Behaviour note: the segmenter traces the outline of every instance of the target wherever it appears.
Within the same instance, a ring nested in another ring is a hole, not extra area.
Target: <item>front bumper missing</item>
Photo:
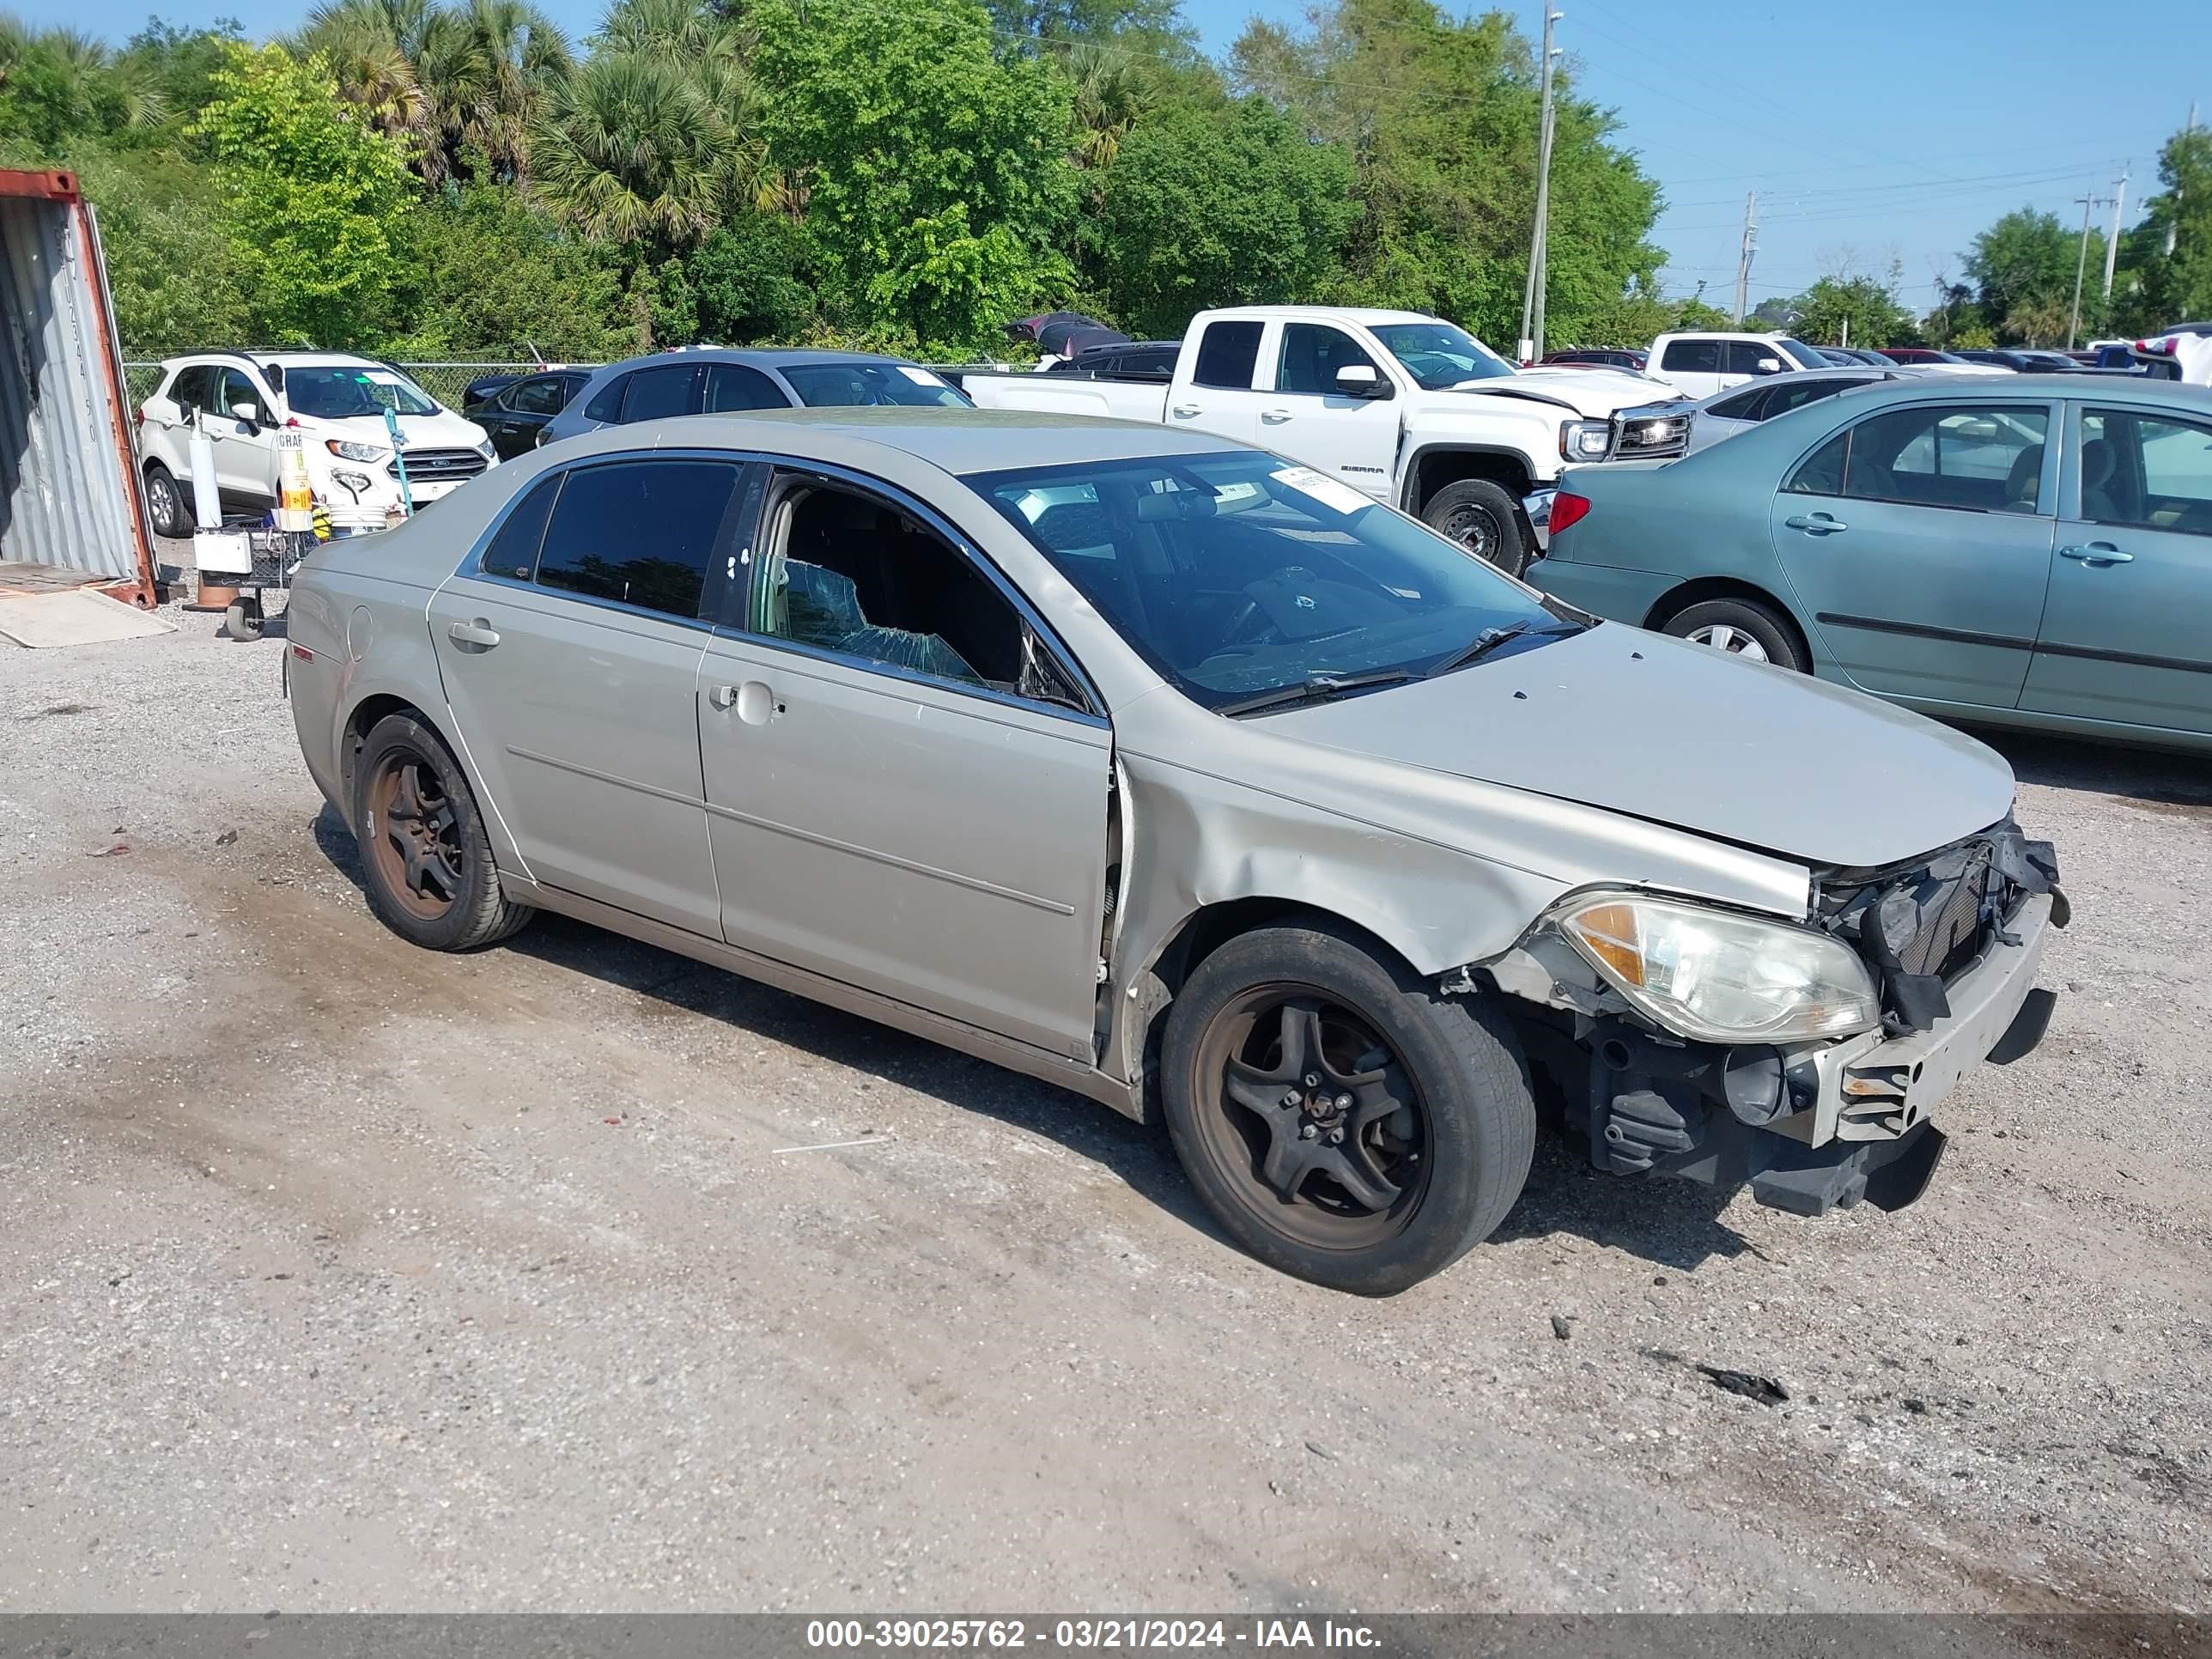
[[[1758,1202],[1806,1216],[1869,1201],[1887,1211],[1905,1207],[1924,1192],[1946,1146],[1930,1115],[1978,1064],[2009,1063],[2035,1048],[2047,1029],[2056,996],[2034,986],[2052,921],[2054,896],[2045,894],[2027,899],[1981,960],[1948,985],[1951,1012],[1926,1030],[1893,1038],[1875,1031],[1832,1042],[1780,1049],[1686,1043],[1656,1037],[1619,1018],[1583,1018],[1575,1042],[1589,1058],[1582,1112],[1595,1165],[1614,1172],[1667,1174],[1724,1187],[1748,1182]]]

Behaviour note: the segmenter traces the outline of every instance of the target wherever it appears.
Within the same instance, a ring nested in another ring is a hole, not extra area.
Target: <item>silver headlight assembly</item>
[[[1737,915],[1692,903],[1628,894],[1582,896],[1554,919],[1560,932],[1608,984],[1661,1029],[1686,1038],[1729,1043],[1793,1042],[1835,1037],[1873,1028],[1881,1021],[1877,990],[1862,959],[1838,940],[1806,928]]]

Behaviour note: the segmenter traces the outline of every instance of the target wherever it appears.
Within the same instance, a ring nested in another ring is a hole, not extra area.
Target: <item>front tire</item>
[[[1662,625],[1661,632],[1755,661],[1763,661],[1796,672],[1808,672],[1809,665],[1790,623],[1770,607],[1751,599],[1729,598],[1696,603],[1676,612]]]
[[[1383,961],[1349,934],[1321,921],[1249,933],[1220,947],[1188,979],[1170,1010],[1162,1051],[1164,1110],[1186,1173],[1216,1218],[1253,1255],[1283,1272],[1333,1289],[1375,1297],[1399,1293],[1449,1266],[1495,1230],[1522,1192],[1533,1156],[1535,1115],[1525,1060],[1507,1021],[1480,1000],[1435,995],[1411,971]]]
[[[384,923],[409,941],[433,951],[459,951],[477,948],[511,935],[535,913],[503,897],[489,842],[464,773],[438,734],[410,714],[386,716],[371,730],[355,762],[350,805],[371,907]]]
[[[1502,486],[1486,480],[1471,479],[1448,484],[1431,496],[1422,514],[1424,522],[1442,535],[1513,576],[1521,575],[1530,558],[1519,504]]]

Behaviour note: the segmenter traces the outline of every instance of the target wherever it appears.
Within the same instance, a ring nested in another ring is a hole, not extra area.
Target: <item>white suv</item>
[[[211,440],[219,494],[226,514],[260,514],[276,507],[279,489],[278,431],[286,428],[301,430],[311,489],[339,535],[382,529],[403,497],[385,410],[396,410],[410,491],[416,505],[440,498],[498,463],[495,452],[483,428],[445,408],[414,381],[387,364],[346,354],[300,351],[202,353],[166,360],[158,387],[139,410],[139,449],[155,532],[167,537],[187,537],[193,528],[189,441],[196,430]]]

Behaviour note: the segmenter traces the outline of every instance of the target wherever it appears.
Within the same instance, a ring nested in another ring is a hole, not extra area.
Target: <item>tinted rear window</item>
[[[696,374],[696,365],[687,363],[634,372],[629,377],[623,405],[622,422],[627,423],[689,414],[691,386]]]
[[[1218,321],[1208,325],[1200,339],[1193,374],[1194,384],[1211,387],[1246,390],[1252,388],[1263,325],[1256,321]]]
[[[737,463],[671,459],[620,463],[582,468],[568,474],[538,562],[537,580],[543,586],[641,607],[685,619],[698,618],[708,572],[742,469]]]
[[[562,476],[557,474],[541,480],[514,507],[485,549],[478,564],[481,573],[527,580],[532,577],[548,519],[562,483]]]

